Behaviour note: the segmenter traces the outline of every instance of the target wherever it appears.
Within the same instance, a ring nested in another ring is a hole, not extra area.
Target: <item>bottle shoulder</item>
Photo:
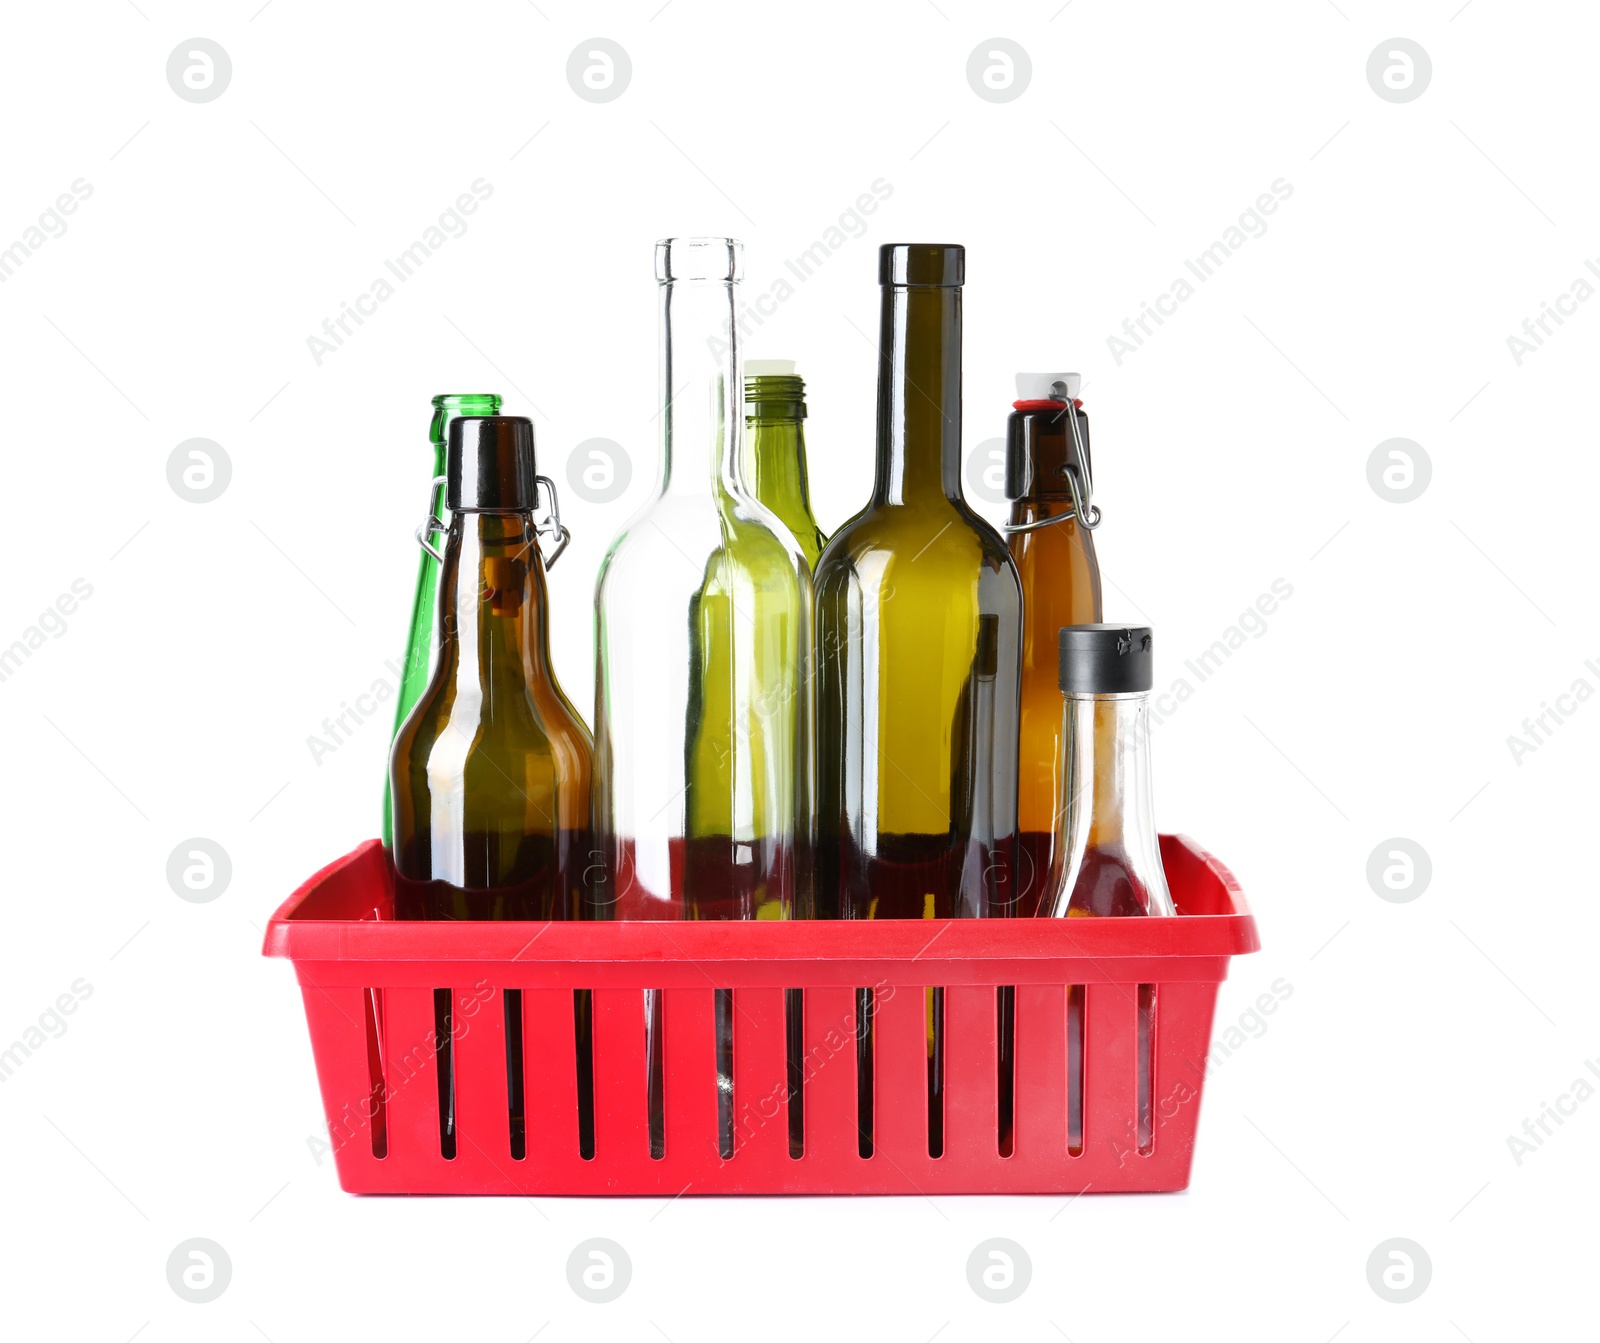
[[[846,579],[859,579],[869,571],[884,571],[893,566],[906,581],[948,582],[953,572],[976,568],[989,572],[1000,586],[1017,586],[1017,575],[1011,553],[999,532],[963,502],[945,501],[941,507],[915,509],[902,505],[870,506],[843,525],[828,542],[815,569],[818,590]]]
[[[779,593],[788,585],[809,595],[811,567],[798,541],[784,524],[755,501],[727,496],[721,502],[710,496],[662,497],[635,517],[616,537],[601,563],[596,585],[596,604],[603,610],[613,600],[634,603],[641,589],[648,589],[656,600],[670,599],[674,593],[692,594],[734,571],[745,575],[762,592]]]
[[[786,540],[792,540],[794,548],[814,573],[822,551],[828,539],[807,507],[802,503],[791,502],[787,503],[760,501],[770,514],[775,528],[780,529]]]
[[[1027,555],[1067,556],[1081,553],[1092,560],[1095,554],[1095,546],[1092,534],[1079,527],[1074,519],[1051,522],[1047,520],[1061,516],[1060,510],[1019,503],[1013,506],[1009,523],[1015,527],[1038,523],[1046,524],[1007,533],[1007,546],[1019,562]]]
[[[559,684],[553,677],[547,680],[530,684],[530,695],[544,730],[561,751],[588,755],[593,750],[593,738],[588,725]]]

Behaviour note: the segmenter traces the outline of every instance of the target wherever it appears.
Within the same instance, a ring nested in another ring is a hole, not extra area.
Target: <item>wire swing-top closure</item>
[[[561,521],[559,509],[559,498],[555,482],[548,476],[538,475],[535,479],[537,489],[548,493],[548,512],[542,519],[534,508],[525,511],[533,518],[535,534],[553,541],[553,545],[548,554],[541,553],[547,571],[552,569],[570,542],[570,532]],[[448,525],[435,513],[431,513],[416,529],[415,536],[419,546],[442,565],[445,557],[432,543],[431,536],[448,530]],[[438,491],[447,483],[447,476],[434,477],[430,489],[434,497],[438,497]]]
[[[1087,532],[1097,529],[1103,520],[1102,512],[1092,499],[1093,490],[1087,450],[1077,412],[1081,403],[1075,395],[1076,389],[1069,380],[1063,378],[1050,382],[1047,397],[1041,398],[1037,409],[1058,405],[1066,415],[1070,434],[1069,461],[1058,469],[1067,480],[1074,505],[1070,511],[1027,523],[1005,524],[1003,529],[1006,534],[1029,532],[1075,519]],[[1018,409],[1027,404],[1019,401]]]

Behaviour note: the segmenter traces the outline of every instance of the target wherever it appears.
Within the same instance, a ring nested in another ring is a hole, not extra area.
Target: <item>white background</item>
[[[93,991],[0,1085],[6,1333],[45,1339],[620,1338],[981,1338],[1506,1339],[1590,1328],[1598,1096],[1517,1163],[1506,1142],[1600,1057],[1593,989],[1594,699],[1518,763],[1506,741],[1600,657],[1593,593],[1594,369],[1600,304],[1585,304],[1518,366],[1506,341],[1600,256],[1593,69],[1600,25],[1587,5],[1301,0],[1228,5],[893,3],[780,6],[489,0],[442,6],[97,1],[7,8],[0,69],[5,138],[0,248],[82,177],[93,195],[0,286],[10,572],[0,596],[0,647],[82,578],[93,593],[0,687],[8,872],[0,953],[0,1045],[21,1037],[77,979]],[[536,423],[544,467],[562,483],[572,447],[598,435],[624,445],[636,472],[626,496],[602,507],[565,497],[575,541],[551,580],[557,669],[576,703],[591,702],[591,580],[607,542],[648,492],[656,451],[654,240],[676,233],[732,233],[747,242],[747,289],[764,290],[880,177],[893,195],[746,344],[746,354],[801,362],[817,516],[831,530],[862,503],[872,476],[877,244],[920,239],[966,243],[966,447],[1002,435],[1017,368],[1080,367],[1094,426],[1107,616],[1153,623],[1166,682],[1281,578],[1294,593],[1157,734],[1158,815],[1232,864],[1258,912],[1266,950],[1236,963],[1217,1010],[1220,1031],[1280,978],[1293,993],[1210,1077],[1191,1190],[1182,1196],[831,1201],[364,1200],[345,1195],[307,1141],[324,1129],[293,970],[258,956],[263,921],[304,876],[376,831],[388,715],[316,763],[306,738],[380,676],[404,643],[434,392],[496,389]],[[306,342],[479,177],[494,189],[476,216],[320,367]],[[1281,178],[1293,195],[1120,366],[1106,343]],[[627,1248],[633,1283],[613,1305],[589,1305],[567,1287],[567,1255],[593,1235]],[[1012,1305],[982,1302],[966,1284],[968,1253],[995,1235],[1026,1248],[1033,1282]],[[199,1235],[226,1247],[234,1277],[212,1305],[181,1301],[165,1280],[172,1247]],[[228,50],[233,82],[215,102],[184,102],[166,83],[168,53],[197,34]],[[195,835],[223,846],[234,874],[220,899],[186,904],[166,883],[168,854]],[[1391,1236],[1424,1246],[1434,1277],[1413,1304],[1389,1304],[1367,1284],[1367,1256]],[[627,49],[633,82],[608,104],[579,99],[564,76],[569,52],[598,35]],[[1434,71],[1422,97],[1395,105],[1368,86],[1368,54],[1397,34],[1424,46]],[[214,503],[187,503],[166,482],[173,447],[198,435],[225,447],[233,479]],[[1398,835],[1431,856],[1432,884],[1408,904],[1379,900],[1365,877],[1369,854]],[[968,54],[996,35],[1022,44],[1033,67],[1023,96],[997,105],[968,87]],[[1392,503],[1368,485],[1368,456],[1393,436],[1423,445],[1433,478],[1414,503]]]

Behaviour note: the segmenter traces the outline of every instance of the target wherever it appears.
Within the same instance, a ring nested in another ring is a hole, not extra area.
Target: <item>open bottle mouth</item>
[[[450,410],[460,414],[479,415],[497,415],[502,403],[501,395],[494,393],[476,393],[474,394],[438,394],[432,400],[432,405],[437,410]]]
[[[746,374],[744,381],[744,412],[748,419],[798,420],[806,418],[807,410],[804,398],[804,383],[802,378],[792,373],[758,373],[750,371],[760,365],[759,361],[748,361],[745,366]]]
[[[699,237],[663,239],[657,242],[655,252],[655,272],[658,283],[666,284],[686,280],[695,281],[730,282],[742,280],[742,242],[731,238]]]

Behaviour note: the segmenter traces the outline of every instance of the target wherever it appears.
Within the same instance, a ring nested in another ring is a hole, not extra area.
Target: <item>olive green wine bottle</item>
[[[880,249],[882,295],[875,488],[869,505],[834,535],[817,564],[818,774],[816,897],[820,913],[849,918],[981,917],[1010,914],[1016,826],[1022,600],[1018,574],[1004,540],[966,505],[961,492],[961,296],[965,252],[960,246],[899,244]],[[929,1154],[942,1152],[942,990],[932,989],[928,1008]],[[858,1108],[862,1154],[872,1148],[871,990],[862,990],[858,1003]]]

